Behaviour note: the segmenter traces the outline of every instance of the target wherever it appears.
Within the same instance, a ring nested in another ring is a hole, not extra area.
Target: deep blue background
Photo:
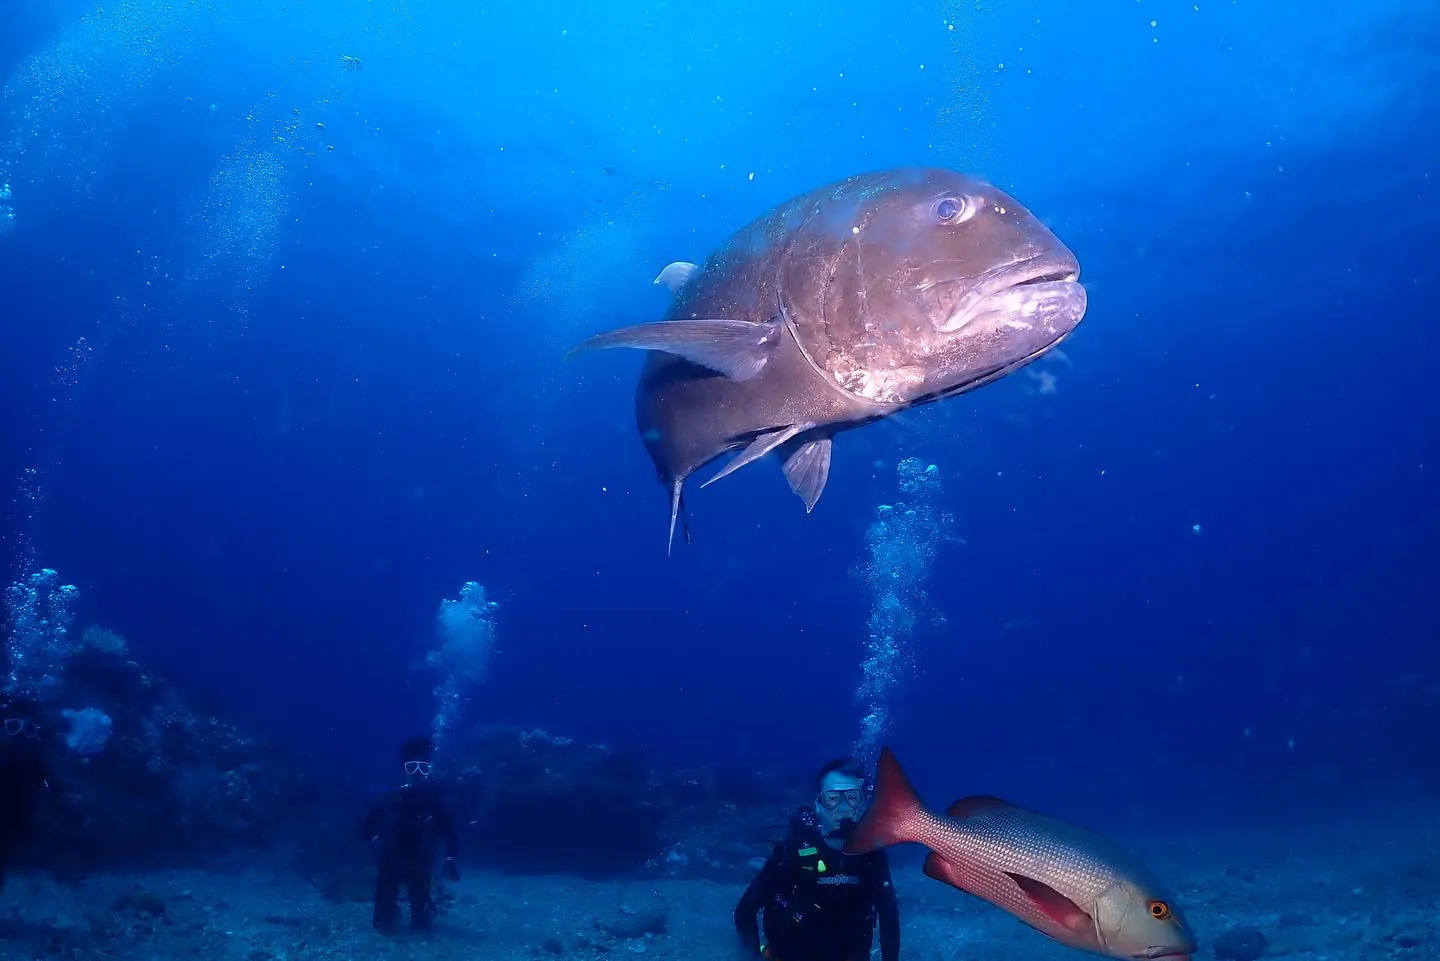
[[[854,574],[875,505],[895,498],[894,463],[909,453],[939,465],[962,542],[941,549],[929,587],[947,622],[913,640],[918,673],[896,692],[895,746],[929,791],[1001,793],[1071,812],[1103,797],[1210,813],[1411,789],[1438,750],[1437,458],[1435,124],[1440,16],[1426,3],[1186,7],[1033,3],[961,16],[943,4],[812,3],[804,6],[562,5],[541,16],[467,12],[468,3],[121,3],[105,11],[25,0],[0,34],[4,121],[0,175],[14,186],[17,226],[0,237],[0,478],[39,468],[44,492],[34,523],[10,503],[5,534],[82,589],[81,619],[123,632],[137,653],[221,694],[241,716],[339,758],[374,767],[430,718],[430,677],[410,669],[433,643],[436,606],[475,578],[499,600],[499,647],[467,717],[542,726],[577,738],[645,744],[665,759],[806,770],[851,742],[868,596]],[[809,518],[770,464],[691,495],[695,544],[665,558],[665,499],[629,421],[636,357],[562,358],[584,333],[658,316],[665,298],[649,281],[671,259],[700,259],[732,231],[787,196],[857,170],[906,162],[959,166],[989,175],[1044,218],[1081,258],[1092,305],[1048,396],[1023,374],[964,398],[841,438],[827,495]]]

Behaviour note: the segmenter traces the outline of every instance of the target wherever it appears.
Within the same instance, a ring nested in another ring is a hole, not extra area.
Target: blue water
[[[0,478],[13,486],[3,528],[12,578],[44,564],[80,589],[78,620],[123,633],[136,656],[213,693],[246,723],[371,771],[434,715],[433,677],[413,668],[435,644],[437,605],[474,579],[495,599],[495,647],[464,722],[533,725],[582,740],[641,746],[669,761],[807,772],[854,742],[873,584],[859,574],[877,505],[894,503],[901,458],[936,465],[953,534],[920,570],[929,599],[904,647],[888,738],[927,791],[995,793],[1104,822],[1120,807],[1219,818],[1437,789],[1440,645],[1435,321],[1440,14],[1428,3],[822,3],[474,5],[470,3],[123,0],[103,5],[17,0],[0,35],[0,181],[11,184],[14,224],[0,235]],[[689,495],[694,542],[665,554],[666,501],[631,421],[636,356],[563,357],[586,334],[659,317],[667,299],[650,281],[666,262],[702,259],[734,230],[790,196],[859,171],[904,163],[973,169],[1014,194],[1077,252],[1091,297],[1088,317],[1058,357],[973,394],[839,438],[829,489],[809,517],[768,462]]]

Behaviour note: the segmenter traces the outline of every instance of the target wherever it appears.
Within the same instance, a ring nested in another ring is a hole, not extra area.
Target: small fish
[[[846,846],[847,853],[863,853],[897,843],[918,842],[930,849],[923,873],[992,903],[1064,945],[1106,957],[1150,961],[1189,961],[1198,944],[1178,907],[1145,868],[1110,841],[1083,828],[989,797],[968,797],[954,803],[943,817],[926,810],[889,747],[880,752],[874,800]]]
[[[675,296],[664,319],[594,335],[570,351],[623,347],[648,351],[635,394],[637,427],[670,499],[670,541],[683,508],[683,484],[692,474],[726,452],[741,451],[708,484],[773,451],[790,486],[811,512],[825,489],[831,465],[832,439],[837,433],[994,382],[1055,348],[1083,318],[1087,303],[1076,258],[1044,225],[1010,196],[973,176],[941,169],[901,168],[856,176],[794,198],[740,230],[702,265],[678,261],[665,268],[654,282],[670,286]]]

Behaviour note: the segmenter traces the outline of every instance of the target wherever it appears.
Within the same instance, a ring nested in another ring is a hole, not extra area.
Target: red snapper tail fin
[[[877,764],[875,793],[869,808],[857,826],[845,849],[849,853],[864,853],[895,844],[916,840],[917,821],[924,812],[920,799],[894,755],[888,747],[882,747]]]

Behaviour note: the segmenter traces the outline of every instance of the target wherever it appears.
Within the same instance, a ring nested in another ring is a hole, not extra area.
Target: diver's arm
[[[375,803],[369,810],[359,826],[359,833],[361,837],[368,841],[375,839],[385,818],[386,805],[384,801]]]
[[[48,764],[43,761],[37,760],[34,773],[34,780],[41,793],[47,795],[53,802],[62,803],[66,792],[54,776]]]
[[[47,799],[48,803],[63,806],[67,799],[68,795],[63,786],[55,777],[51,767],[44,758],[37,756],[32,759],[27,777],[34,793]]]
[[[777,846],[760,870],[747,887],[735,907],[734,916],[735,929],[744,949],[758,957],[761,953],[761,941],[758,915],[763,906],[773,898],[782,872],[781,859],[781,847]]]
[[[73,793],[68,791],[53,775],[49,766],[42,761],[37,763],[35,782],[39,792],[51,806],[52,810],[64,819],[77,823],[84,822],[84,815],[73,806]]]
[[[898,961],[900,949],[900,925],[898,905],[891,877],[888,861],[883,852],[877,852],[880,858],[872,875],[872,893],[878,922],[881,961]]]
[[[442,803],[437,803],[435,814],[437,827],[445,848],[446,861],[453,861],[458,857],[458,836],[451,811]]]

